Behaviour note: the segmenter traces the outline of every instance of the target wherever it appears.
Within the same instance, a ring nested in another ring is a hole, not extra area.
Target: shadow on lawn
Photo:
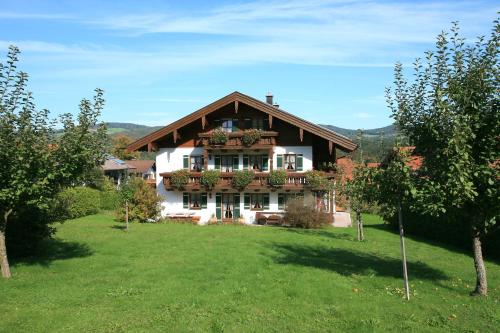
[[[301,235],[320,236],[326,237],[327,238],[331,238],[345,240],[352,240],[356,238],[352,235],[347,233],[339,233],[322,229],[306,229],[288,228],[287,231],[293,233]]]
[[[288,265],[299,265],[318,268],[333,271],[339,274],[346,275],[356,274],[359,275],[369,275],[373,274],[381,276],[400,278],[402,274],[401,260],[383,256],[377,256],[357,251],[352,251],[336,248],[327,248],[318,246],[314,246],[279,244],[274,244],[269,247],[278,252],[278,254],[274,259],[276,263]],[[414,278],[430,280],[443,280],[449,278],[443,271],[435,269],[420,261],[414,262],[407,262],[409,274]]]
[[[67,242],[56,238],[52,239],[46,240],[40,245],[36,255],[25,257],[14,257],[12,260],[12,265],[21,264],[49,266],[53,261],[77,258],[81,258],[91,256],[93,252],[88,245],[76,242]]]
[[[114,224],[116,225],[111,226],[110,228],[119,230],[124,231],[126,231],[126,225]]]

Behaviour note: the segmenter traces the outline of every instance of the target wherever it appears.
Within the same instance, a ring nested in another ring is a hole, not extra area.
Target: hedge
[[[93,214],[99,212],[101,204],[101,191],[87,187],[75,187],[73,188],[68,188],[59,193],[57,199],[59,208],[63,218],[70,219],[81,217]]]

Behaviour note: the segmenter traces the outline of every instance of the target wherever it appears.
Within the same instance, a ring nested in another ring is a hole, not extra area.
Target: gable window
[[[221,126],[224,131],[228,132],[232,132],[232,127],[233,127],[232,123],[232,119],[222,119]]]
[[[245,129],[252,129],[267,130],[268,128],[268,121],[263,118],[246,118],[244,119]]]
[[[205,193],[183,193],[183,208],[188,209],[203,209],[207,208],[207,194]]]

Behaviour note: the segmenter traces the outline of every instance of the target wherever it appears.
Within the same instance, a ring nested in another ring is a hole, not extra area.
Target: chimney
[[[271,104],[269,105],[273,105],[273,96],[269,91],[268,94],[266,96],[266,103]]]

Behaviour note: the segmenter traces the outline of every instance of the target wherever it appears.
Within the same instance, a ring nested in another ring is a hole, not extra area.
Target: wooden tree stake
[[[407,269],[406,256],[404,238],[403,222],[402,207],[401,200],[398,204],[398,219],[400,238],[401,254],[402,258],[403,272],[404,279],[405,295],[407,300],[411,299],[410,298],[410,294]]]

